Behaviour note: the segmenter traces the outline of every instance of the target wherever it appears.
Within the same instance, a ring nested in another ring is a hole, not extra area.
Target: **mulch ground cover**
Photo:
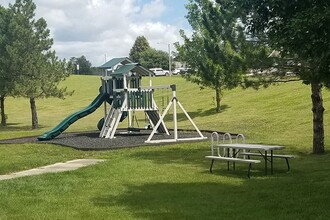
[[[130,132],[123,130],[118,130],[116,134],[114,139],[100,138],[99,135],[99,131],[82,132],[68,133],[63,133],[57,137],[51,140],[47,141],[38,141],[36,137],[28,137],[4,140],[0,140],[0,144],[11,144],[34,143],[48,143],[61,145],[70,147],[81,150],[108,150],[121,148],[126,147],[131,147],[151,145],[151,144],[145,142],[148,138],[152,130],[142,130],[139,132]],[[198,137],[197,132],[189,131],[178,131],[179,138]],[[155,134],[151,140],[169,139],[173,139],[173,131],[170,131],[171,135],[161,134]],[[208,131],[202,131],[203,135],[209,138],[211,133]],[[167,142],[160,145],[170,144]]]

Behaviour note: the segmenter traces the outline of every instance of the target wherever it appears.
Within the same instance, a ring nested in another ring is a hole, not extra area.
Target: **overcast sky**
[[[47,21],[48,27],[51,31],[51,36],[54,40],[54,49],[60,58],[80,57],[81,55],[85,55],[87,59],[91,61],[93,66],[101,66],[104,62],[106,57],[108,61],[110,58],[128,56],[131,48],[137,36],[145,36],[152,48],[168,51],[168,44],[171,44],[171,49],[174,49],[173,43],[181,40],[178,30],[183,29],[189,32],[190,27],[185,18],[187,11],[185,7],[189,0],[33,0],[37,7],[36,14],[37,18],[43,17]],[[8,6],[9,3],[14,3],[14,0],[0,0],[1,6]]]

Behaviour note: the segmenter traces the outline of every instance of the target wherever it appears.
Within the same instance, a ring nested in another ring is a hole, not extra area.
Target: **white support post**
[[[178,133],[177,118],[177,111],[176,106],[177,102],[176,95],[176,91],[173,91],[173,114],[174,130],[174,139],[177,140],[178,138]]]
[[[204,138],[203,134],[202,134],[198,128],[189,115],[185,110],[179,101],[177,103],[186,116],[193,126],[200,136]]]
[[[123,76],[123,85],[124,83],[123,88],[126,89],[127,89],[127,78],[125,73]]]
[[[108,92],[107,91],[108,79],[104,79],[106,80],[103,80],[102,84],[103,88],[102,88],[104,93]],[[107,113],[108,112],[107,107],[107,101],[104,101],[104,105],[103,103],[104,107],[104,120],[106,119]]]
[[[172,98],[168,105],[162,114],[160,118],[149,137],[145,142],[148,143],[158,143],[173,142],[182,141],[195,140],[199,140],[206,139],[200,131],[196,125],[192,120],[181,104],[176,97],[176,87],[175,85],[171,85],[173,97]],[[172,105],[173,103],[173,113],[174,133],[174,138],[172,139],[155,140],[151,140],[153,136],[156,132],[161,123],[164,123],[164,119],[169,110]],[[177,110],[177,103],[181,109],[184,113],[195,129],[198,133],[200,137],[184,138],[179,138],[178,135],[177,111]]]
[[[116,82],[114,82],[118,80],[116,79],[115,81],[114,79],[112,80],[113,86],[113,90],[117,89],[116,86]]]

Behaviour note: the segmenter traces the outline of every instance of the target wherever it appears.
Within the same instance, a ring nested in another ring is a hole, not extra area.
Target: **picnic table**
[[[246,156],[250,157],[251,155],[256,156],[258,156],[258,152],[264,159],[265,167],[265,175],[267,175],[268,167],[268,162],[270,162],[270,170],[272,175],[273,173],[273,160],[274,156],[273,151],[276,150],[280,150],[284,149],[284,146],[272,145],[249,144],[248,144],[236,143],[232,144],[218,144],[215,146],[222,148],[232,149],[233,152],[232,157],[234,157],[239,154],[242,155],[244,160]],[[251,151],[258,151],[255,153],[251,153]],[[270,155],[268,154],[270,151]],[[276,155],[277,157],[280,155]]]
[[[228,171],[230,166],[229,165],[231,161],[233,164],[233,169],[235,169],[235,163],[246,163],[249,165],[248,170],[248,177],[250,177],[250,171],[252,164],[256,164],[262,162],[259,160],[252,159],[249,157],[260,157],[260,156],[264,159],[265,175],[269,174],[268,173],[268,163],[270,163],[270,171],[273,175],[273,162],[274,158],[281,158],[286,160],[288,171],[290,170],[289,162],[288,159],[295,157],[292,155],[286,155],[274,154],[274,150],[281,150],[285,148],[284,146],[275,145],[253,144],[245,144],[245,138],[243,134],[238,134],[236,137],[236,143],[233,143],[231,135],[227,133],[222,136],[222,144],[220,141],[220,137],[217,132],[213,132],[211,136],[211,155],[206,156],[207,159],[211,159],[210,172],[212,173],[213,164],[215,160],[223,161],[227,161]]]

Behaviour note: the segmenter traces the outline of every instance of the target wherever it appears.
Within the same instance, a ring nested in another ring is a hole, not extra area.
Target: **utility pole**
[[[169,75],[171,76],[172,75],[171,66],[171,46],[170,45],[172,44],[168,44],[168,48],[169,58]]]

